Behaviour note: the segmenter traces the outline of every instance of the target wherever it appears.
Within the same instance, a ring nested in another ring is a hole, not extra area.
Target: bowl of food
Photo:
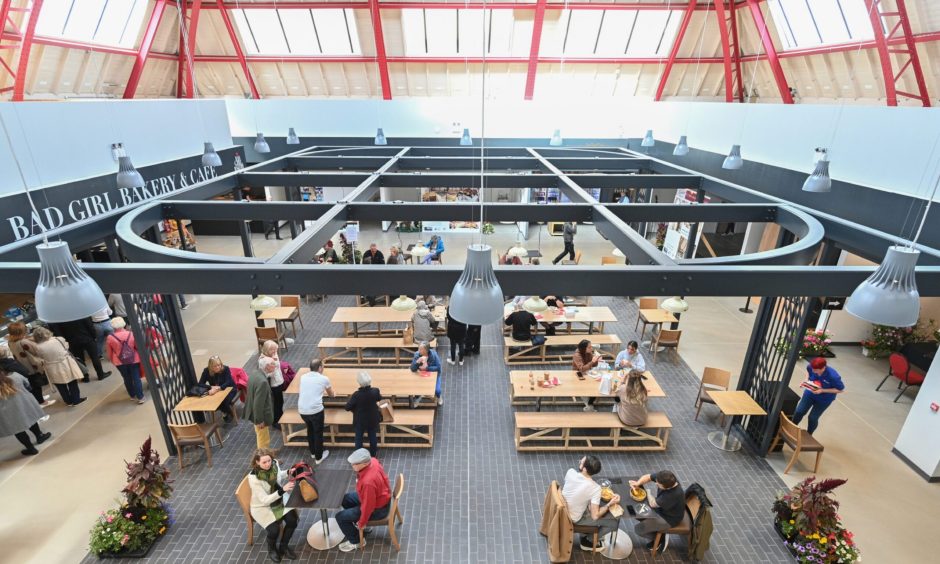
[[[609,487],[603,487],[601,490],[601,500],[604,502],[608,502],[613,498],[614,494],[613,490]]]
[[[643,488],[638,487],[634,488],[631,488],[630,493],[630,497],[635,501],[640,502],[644,501],[647,497],[647,491]]]

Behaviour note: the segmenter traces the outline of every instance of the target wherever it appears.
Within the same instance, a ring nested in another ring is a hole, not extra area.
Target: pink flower
[[[106,519],[106,520],[109,524],[113,522],[113,517],[109,516]]]
[[[121,544],[124,545],[129,541],[129,535],[125,534],[121,541]]]
[[[126,519],[127,518],[131,518],[132,516],[133,515],[129,512],[125,514]]]

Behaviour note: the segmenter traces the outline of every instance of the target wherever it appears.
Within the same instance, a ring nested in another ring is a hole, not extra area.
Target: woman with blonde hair
[[[247,477],[251,492],[250,511],[251,517],[265,528],[267,535],[268,555],[273,562],[280,562],[282,558],[296,559],[297,555],[289,546],[289,541],[298,524],[297,512],[283,505],[283,495],[294,490],[295,482],[286,480],[286,472],[281,473],[278,461],[274,459],[273,452],[268,449],[258,449],[253,454],[250,465],[250,471]],[[281,523],[285,526],[281,532]]]
[[[46,379],[43,373],[43,360],[37,356],[35,343],[29,336],[27,325],[21,322],[13,322],[8,327],[7,344],[13,358],[26,368],[27,372],[22,374],[27,378],[32,394],[43,407],[51,406],[55,400],[47,402],[43,393],[43,385]]]
[[[211,395],[225,391],[226,396],[219,407],[225,421],[228,422],[234,410],[233,406],[238,396],[238,392],[229,367],[224,364],[219,355],[214,355],[208,359],[207,367],[203,370],[198,384],[209,387],[208,394]]]
[[[38,451],[30,440],[26,430],[32,431],[38,445],[51,438],[51,433],[41,431],[38,422],[44,415],[42,409],[29,397],[26,389],[28,384],[25,377],[16,373],[9,373],[0,369],[0,437],[12,435],[26,448],[20,452],[24,455],[36,455]]]
[[[648,399],[648,392],[643,382],[646,378],[642,372],[634,370],[629,372],[621,382],[621,386],[617,389],[615,400],[617,404],[617,414],[624,425],[635,427],[641,426],[646,424],[648,411],[647,407]]]
[[[51,331],[44,327],[39,327],[33,331],[32,337],[35,343],[36,356],[41,359],[48,380],[56,386],[65,403],[71,407],[77,406],[88,399],[80,395],[78,383],[84,376],[74,357],[70,354],[67,341],[61,337],[54,337]]]
[[[284,402],[283,393],[286,388],[285,381],[280,365],[280,360],[278,354],[278,344],[274,341],[268,340],[263,343],[261,353],[258,362],[259,368],[266,377],[271,388],[274,414],[274,423],[272,426],[276,429],[280,429],[279,421],[283,413],[283,404]]]

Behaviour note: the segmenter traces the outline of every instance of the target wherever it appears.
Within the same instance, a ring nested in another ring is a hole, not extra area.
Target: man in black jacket
[[[362,449],[363,436],[367,431],[370,442],[369,453],[375,458],[377,451],[377,438],[378,430],[382,417],[377,402],[382,399],[380,389],[371,387],[372,380],[368,372],[362,371],[357,376],[357,381],[360,387],[350,398],[344,409],[353,412],[353,422],[355,434],[355,450]]]
[[[50,328],[55,335],[63,337],[69,343],[69,350],[79,363],[84,364],[86,353],[91,360],[99,381],[107,378],[112,372],[104,372],[101,364],[96,342],[97,336],[94,325],[90,317],[73,321],[50,324]],[[82,381],[86,383],[90,381],[87,373]]]

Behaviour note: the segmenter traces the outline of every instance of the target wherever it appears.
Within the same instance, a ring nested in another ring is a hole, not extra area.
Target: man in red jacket
[[[390,509],[391,494],[388,476],[377,459],[372,458],[368,450],[363,447],[352,453],[347,460],[357,474],[356,492],[346,494],[342,502],[343,509],[334,516],[346,539],[338,546],[342,552],[350,552],[359,549],[359,532],[371,520],[379,520],[387,517]]]

